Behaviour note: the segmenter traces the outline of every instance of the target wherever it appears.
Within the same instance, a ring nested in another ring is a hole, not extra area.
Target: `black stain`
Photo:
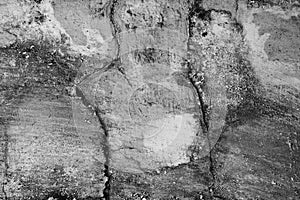
[[[45,196],[46,197],[42,199],[45,200],[50,200],[48,199],[53,198],[53,200],[72,200],[76,199],[77,200],[81,200],[80,197],[79,199],[77,194],[68,194],[64,192],[56,191],[52,191],[54,192],[50,192]]]
[[[44,0],[33,0],[35,3],[39,4]]]
[[[72,85],[77,73],[77,70],[80,64],[80,59],[72,57],[68,55],[59,52],[55,45],[49,43],[44,41],[37,41],[23,42],[17,41],[17,42],[8,47],[2,48],[0,50],[1,61],[3,65],[11,65],[8,67],[0,69],[9,76],[0,80],[0,92],[3,98],[3,100],[0,105],[0,126],[4,133],[0,139],[5,142],[4,149],[4,160],[5,164],[4,175],[5,176],[2,184],[2,188],[4,195],[6,190],[6,186],[4,182],[12,178],[10,174],[8,174],[9,165],[7,161],[8,155],[8,146],[11,141],[7,131],[11,123],[18,120],[18,106],[24,102],[28,96],[30,98],[33,96],[44,98],[56,99],[62,95],[68,95],[66,88]],[[38,192],[43,196],[43,190],[40,186],[32,184],[32,182],[24,182],[20,189],[25,191],[32,190],[33,193]],[[13,64],[7,64],[13,61],[16,62]]]
[[[46,17],[46,16],[40,12],[38,10],[36,14],[34,17],[34,21],[39,24],[43,23],[44,21],[45,23]]]

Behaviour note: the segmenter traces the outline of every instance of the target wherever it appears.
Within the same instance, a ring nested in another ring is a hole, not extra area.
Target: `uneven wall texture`
[[[7,200],[39,199],[44,200],[86,200],[90,199],[121,200],[174,200],[260,200],[279,199],[300,200],[300,2],[296,0],[84,0],[0,0],[0,199]]]

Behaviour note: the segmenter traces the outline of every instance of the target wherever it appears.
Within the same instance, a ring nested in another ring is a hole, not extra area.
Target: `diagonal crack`
[[[105,184],[105,188],[103,192],[104,198],[105,200],[109,200],[110,198],[110,187],[112,175],[110,171],[112,171],[110,169],[111,151],[109,141],[109,131],[107,126],[104,120],[101,115],[102,114],[100,110],[97,106],[91,104],[85,96],[83,92],[77,87],[76,88],[76,95],[81,98],[82,101],[84,105],[92,111],[94,112],[101,127],[104,133],[104,138],[103,136],[104,142],[104,146],[103,144],[102,149],[104,153],[105,158],[104,169],[104,174],[107,178],[107,180]]]

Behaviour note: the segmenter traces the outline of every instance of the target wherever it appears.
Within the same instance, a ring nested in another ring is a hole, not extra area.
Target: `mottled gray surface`
[[[91,0],[87,1],[73,0],[0,0],[0,185],[0,199],[7,200],[36,199],[121,199],[158,199],[219,200],[281,199],[298,200],[300,195],[300,148],[299,142],[300,126],[299,21],[299,1],[192,0],[154,0],[147,1],[139,0]]]

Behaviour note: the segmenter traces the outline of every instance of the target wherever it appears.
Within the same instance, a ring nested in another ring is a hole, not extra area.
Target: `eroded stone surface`
[[[134,13],[129,19],[119,16],[128,15],[125,11],[130,3],[118,2],[114,13],[117,20],[113,22],[117,33],[116,38],[119,44],[119,53],[123,64],[115,66],[115,69],[101,70],[87,78],[79,86],[89,100],[102,111],[105,121],[111,127],[108,132],[112,152],[111,159],[112,167],[125,170],[141,172],[167,166],[190,162],[190,148],[195,142],[197,137],[199,149],[203,149],[203,154],[207,153],[209,148],[205,136],[201,134],[199,117],[201,115],[195,90],[187,78],[182,65],[185,60],[187,46],[186,21],[181,18],[168,18],[167,23],[162,26],[156,26],[159,20],[139,22],[139,18]],[[141,2],[137,5],[151,12],[158,12],[154,15],[159,15],[159,11],[154,9],[152,4],[167,6],[160,2]],[[125,19],[136,25],[135,31],[128,30],[128,26],[123,26]],[[186,85],[178,84],[180,75]],[[161,16],[164,10],[169,12],[173,10],[162,7]],[[179,20],[181,25],[174,30],[174,26]],[[181,9],[187,9],[182,4]],[[137,9],[131,12],[141,12]],[[117,69],[123,69],[121,74]],[[181,41],[176,44],[172,41]],[[167,3],[173,6],[177,4]],[[124,163],[128,163],[126,167],[124,167]]]
[[[84,198],[90,196],[97,198],[101,197],[107,180],[104,175],[104,155],[101,148],[102,140],[99,127],[91,126],[83,120],[91,121],[95,119],[84,117],[86,113],[90,114],[82,104],[81,100],[74,99],[72,106],[71,96],[67,96],[76,75],[76,64],[78,68],[78,60],[64,54],[64,50],[56,47],[46,42],[40,44],[31,41],[17,44],[8,48],[1,48],[1,85],[0,89],[1,105],[1,157],[1,195],[6,199],[21,199],[36,198],[41,199],[57,195]],[[73,110],[77,113],[82,113],[83,118],[76,120],[76,125],[74,121]],[[90,134],[79,134],[88,132]]]
[[[231,110],[228,115],[228,122],[229,128],[224,133],[214,151],[215,157],[220,165],[216,169],[218,179],[216,186],[215,195],[230,199],[244,199],[259,198],[263,199],[276,198],[297,199],[299,195],[299,170],[298,166],[299,160],[297,156],[299,149],[297,144],[299,128],[299,101],[295,95],[295,91],[299,91],[298,77],[296,68],[297,64],[290,59],[283,59],[285,54],[272,54],[277,56],[270,60],[266,50],[269,48],[266,41],[272,42],[270,34],[285,35],[277,27],[284,27],[292,12],[278,11],[278,7],[267,10],[272,13],[277,13],[279,21],[284,20],[284,24],[278,23],[273,26],[277,33],[272,32],[263,34],[259,34],[260,30],[268,30],[274,18],[254,17],[252,16],[264,16],[267,14],[261,9],[254,9],[251,11],[242,10],[246,8],[240,6],[241,11],[245,11],[240,15],[244,28],[245,40],[250,47],[249,60],[253,68],[253,72],[247,72],[248,79],[247,84],[248,91],[245,96],[241,96],[243,100],[236,110]],[[292,29],[293,25],[288,27]],[[282,38],[276,38],[280,41]],[[255,25],[259,23],[259,27]]]
[[[111,60],[114,56],[116,51],[116,45],[114,40],[109,18],[105,17],[108,10],[107,5],[106,7],[107,2],[101,1],[79,1],[59,0],[53,2],[53,12],[55,19],[62,26],[63,30],[65,30],[71,41],[71,46],[75,51],[79,51],[87,55],[96,54],[100,57],[107,58]]]
[[[264,45],[265,45],[264,51],[265,51],[271,61],[278,61],[288,63],[290,62],[295,63],[299,62],[300,54],[299,44],[300,38],[300,28],[299,30],[300,22],[300,18],[297,16],[292,16],[288,19],[284,19],[271,13],[264,12],[254,14],[253,22],[259,27],[259,34],[262,35],[266,34],[270,34],[267,40]]]
[[[82,89],[84,91],[91,89],[85,96],[91,98],[103,113],[107,124],[111,124],[110,133],[110,142],[112,154],[111,161],[112,167],[117,168],[119,170],[143,172],[145,170],[154,170],[164,166],[175,165],[189,161],[188,149],[195,139],[196,135],[200,135],[199,130],[200,126],[198,116],[197,105],[198,103],[192,88],[178,85],[171,75],[171,70],[165,70],[170,73],[162,77],[160,68],[169,67],[156,64],[148,64],[152,69],[148,71],[144,71],[146,66],[128,62],[126,68],[127,80],[118,70],[113,70],[98,74],[96,80],[86,80],[85,85]]]
[[[187,23],[184,18],[188,13],[188,3],[186,0],[174,1],[167,1],[157,0],[145,1],[137,0],[125,1],[121,0],[123,1],[118,1],[116,9],[115,17],[119,27],[120,31],[153,28],[161,28],[166,27],[173,30],[179,31],[184,34],[186,31],[186,27]]]
[[[68,199],[91,196],[97,199],[104,194],[106,199],[155,199],[297,199],[299,195],[299,72],[297,44],[298,8],[299,2],[279,0],[273,1],[123,1],[72,1],[68,0],[48,1],[19,0],[1,2],[1,35],[0,44],[15,52],[1,56],[0,81],[0,101],[1,183],[0,198],[15,196],[17,200],[26,195],[31,198]],[[81,67],[69,68],[70,55],[84,55]],[[38,46],[45,41],[52,43],[56,47]],[[85,94],[76,98],[75,86]],[[19,41],[38,40],[22,46]],[[215,141],[217,146],[209,153]],[[37,99],[42,99],[41,103],[37,103]]]
[[[95,127],[91,129],[87,127],[78,126],[79,124],[74,125],[72,108],[69,101],[60,101],[56,102],[43,99],[27,100],[27,103],[20,106],[18,110],[18,119],[16,123],[10,126],[7,132],[10,141],[14,141],[8,144],[8,155],[7,162],[8,166],[5,189],[7,197],[11,199],[26,198],[32,197],[43,198],[49,196],[61,187],[61,193],[81,197],[79,198],[92,197],[99,197],[103,196],[104,184],[106,180],[103,174],[103,165],[104,159],[101,147],[101,137],[99,137],[99,128]],[[85,131],[77,131],[83,129]],[[86,135],[81,133],[89,133]]]
[[[237,13],[236,14],[238,7],[238,1],[234,0],[203,0],[203,8],[206,10],[212,10],[210,9],[217,10],[221,10],[229,12],[233,18],[235,18]]]
[[[242,89],[241,87],[242,79],[244,79],[239,61],[243,55],[236,53],[238,49],[242,52],[243,42],[238,28],[228,13],[218,13],[214,11],[207,11],[207,15],[212,19],[210,20],[198,18],[197,14],[191,19],[194,24],[191,28],[191,34],[189,46],[190,50],[191,63],[193,78],[195,85],[201,92],[203,103],[203,109],[206,113],[205,121],[207,121],[208,132],[212,147],[216,143],[225,125],[225,121],[227,113],[227,106],[236,106],[241,100],[240,94]]]

